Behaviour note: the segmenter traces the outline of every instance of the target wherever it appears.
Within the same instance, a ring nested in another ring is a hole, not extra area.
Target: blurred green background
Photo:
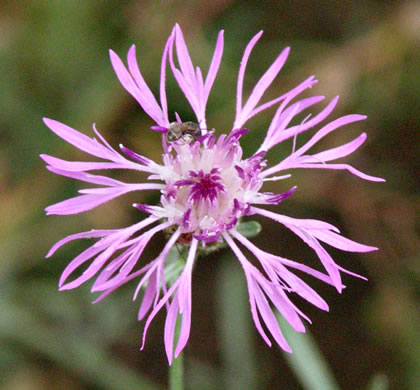
[[[75,194],[80,184],[48,173],[38,155],[43,152],[67,159],[89,159],[50,132],[42,123],[42,116],[57,119],[91,136],[93,122],[114,146],[123,143],[138,152],[159,160],[160,138],[147,129],[152,123],[119,83],[108,60],[109,47],[124,57],[130,45],[136,43],[140,67],[151,88],[158,93],[159,66],[163,46],[175,22],[181,25],[195,63],[207,70],[218,31],[225,28],[225,53],[208,106],[208,124],[220,131],[229,130],[234,116],[236,78],[242,52],[247,42],[261,29],[265,31],[252,56],[247,71],[245,89],[247,93],[284,46],[292,46],[290,58],[268,94],[277,97],[313,73],[320,81],[309,93],[331,97],[342,96],[332,118],[349,113],[367,114],[369,120],[346,127],[326,138],[323,149],[349,141],[362,131],[369,133],[366,145],[347,161],[369,174],[386,177],[387,183],[367,183],[344,172],[299,171],[293,176],[299,191],[278,209],[285,214],[302,218],[318,218],[337,225],[348,237],[381,248],[378,252],[361,256],[331,251],[338,263],[369,278],[368,283],[348,276],[343,279],[348,288],[340,295],[332,288],[310,280],[330,305],[330,313],[321,312],[304,302],[297,302],[314,323],[309,328],[341,389],[386,389],[419,389],[419,269],[418,204],[420,84],[420,3],[416,1],[351,0],[331,1],[237,1],[233,0],[165,1],[107,1],[11,0],[0,4],[0,237],[0,388],[9,390],[68,389],[165,389],[168,369],[163,346],[163,314],[151,325],[145,349],[139,353],[143,324],[136,321],[139,302],[131,302],[135,283],[126,286],[93,307],[89,283],[75,291],[57,292],[58,275],[81,248],[78,243],[63,248],[51,259],[44,258],[50,246],[65,235],[89,229],[123,227],[139,217],[129,206],[133,201],[151,202],[141,194],[129,195],[83,215],[45,217],[44,207]],[[278,347],[268,348],[253,327],[242,269],[226,250],[197,262],[193,280],[193,313],[191,337],[185,351],[187,389],[305,389]],[[258,245],[279,254],[315,266],[315,256],[304,244],[276,224],[264,220],[262,233],[254,240]],[[250,122],[252,132],[245,139],[244,149],[249,155],[263,136],[271,118],[268,113]],[[174,90],[174,80],[168,80],[170,111],[178,111],[184,119],[192,115],[180,93]],[[292,144],[286,143],[268,155],[273,163],[290,152]],[[145,262],[161,247],[163,237],[158,237],[145,255]],[[280,184],[270,186],[272,191],[284,191]],[[307,354],[307,366],[314,360]]]

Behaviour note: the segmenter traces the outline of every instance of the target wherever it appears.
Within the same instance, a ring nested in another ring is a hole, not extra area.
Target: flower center
[[[213,133],[208,133],[192,143],[171,143],[167,152],[163,157],[165,168],[161,177],[167,184],[165,189],[162,193],[161,201],[163,210],[162,215],[177,224],[182,234],[182,243],[187,245],[193,237],[207,243],[212,243],[219,241],[222,233],[234,227],[241,217],[248,214],[251,201],[262,185],[262,179],[258,176],[264,164],[264,152],[243,161],[239,139],[247,130],[238,128],[228,135],[222,134],[217,138]]]
[[[226,187],[221,183],[222,179],[219,175],[220,171],[218,168],[213,168],[210,173],[206,173],[202,170],[197,171],[199,172],[190,171],[189,174],[190,179],[182,180],[175,183],[178,187],[185,186],[191,186],[189,194],[189,200],[191,200],[193,204],[197,204],[201,200],[208,200],[213,204],[217,198],[219,192],[224,192]]]

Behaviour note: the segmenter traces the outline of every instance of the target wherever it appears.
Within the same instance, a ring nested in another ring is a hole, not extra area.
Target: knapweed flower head
[[[57,135],[77,148],[102,160],[97,162],[67,161],[47,155],[41,156],[53,173],[96,185],[79,191],[81,195],[47,207],[47,214],[70,215],[88,211],[126,193],[134,191],[160,191],[160,204],[133,204],[138,209],[139,222],[122,229],[93,230],[68,236],[53,246],[47,256],[51,256],[60,246],[77,239],[96,239],[95,243],[74,258],[65,269],[59,282],[60,290],[72,289],[95,277],[91,291],[101,293],[97,302],[130,280],[139,279],[135,295],[142,295],[138,319],[146,318],[143,336],[143,346],[149,326],[161,308],[166,310],[164,341],[169,364],[183,349],[189,337],[191,325],[191,304],[192,272],[199,255],[224,245],[230,247],[244,271],[248,288],[252,318],[258,331],[267,344],[272,345],[268,333],[286,351],[291,351],[277,323],[273,310],[278,310],[296,331],[304,333],[303,319],[310,321],[292,302],[290,297],[296,294],[324,311],[329,307],[322,297],[291,271],[298,270],[333,286],[341,293],[343,286],[341,272],[356,275],[336,264],[325,248],[324,244],[349,252],[369,252],[377,248],[357,243],[342,236],[335,226],[321,220],[292,218],[279,213],[280,203],[294,194],[296,187],[287,183],[294,168],[345,170],[365,180],[383,181],[359,171],[348,164],[332,162],[353,153],[366,139],[365,132],[346,144],[312,154],[311,148],[330,133],[345,125],[365,119],[363,115],[347,115],[323,124],[305,144],[297,146],[296,137],[326,120],[337,104],[338,98],[334,98],[317,114],[292,125],[293,119],[303,111],[323,100],[322,96],[297,99],[300,94],[317,82],[312,75],[293,89],[274,99],[261,103],[263,95],[279,73],[289,55],[289,48],[284,49],[256,84],[247,99],[243,99],[243,84],[248,59],[262,32],[253,37],[246,47],[239,68],[236,95],[236,112],[231,130],[218,131],[216,124],[206,122],[206,105],[221,62],[224,42],[223,31],[219,33],[207,75],[192,63],[181,29],[177,24],[165,44],[160,70],[160,96],[158,101],[142,77],[136,58],[135,45],[129,49],[126,66],[114,52],[110,51],[111,63],[121,84],[137,101],[154,123],[150,128],[162,137],[162,160],[153,161],[120,144],[118,151],[107,142],[93,125],[93,130],[97,138],[91,138],[55,120],[44,119],[45,124]],[[253,215],[264,216],[288,228],[316,253],[325,271],[315,270],[301,263],[264,251],[253,244],[241,228],[241,217]],[[250,129],[244,128],[248,120],[272,106],[277,107],[262,143],[252,156],[244,157],[240,142]],[[169,110],[166,92],[167,67],[169,68],[196,117],[180,118],[178,114]],[[145,183],[128,183],[92,172],[99,171],[111,172],[116,169],[131,170],[149,174]],[[266,152],[278,144],[293,138],[293,149],[288,156],[269,166],[265,158]],[[158,232],[165,232],[167,240],[160,254],[151,262],[142,257],[143,250]],[[284,192],[278,194],[262,190],[266,181],[284,181]],[[178,272],[174,272],[169,260],[174,249],[183,254]],[[179,337],[174,341],[176,320],[181,321]],[[255,259],[248,259],[241,248],[246,248]]]

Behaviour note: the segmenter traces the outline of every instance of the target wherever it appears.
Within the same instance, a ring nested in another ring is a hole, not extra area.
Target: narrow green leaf
[[[169,368],[169,390],[184,390],[184,363],[183,354],[181,351],[180,355],[172,361],[172,365]],[[181,320],[181,316],[178,316],[176,322],[174,340],[174,349],[180,334]]]
[[[279,313],[276,313],[276,317],[287,340],[293,351],[291,354],[284,352],[284,355],[290,367],[305,390],[339,390],[339,387],[328,364],[308,330],[304,333],[299,333],[295,331]]]
[[[389,386],[389,382],[388,378],[385,374],[381,373],[376,373],[378,374],[374,375],[369,384],[368,389],[369,390],[388,390]]]
[[[256,354],[252,343],[253,328],[249,313],[249,301],[245,278],[240,266],[236,260],[232,255],[228,255],[220,268],[218,275],[218,317],[218,333],[220,337],[221,360],[222,364],[224,388],[229,390],[258,389],[257,381],[258,369],[257,371]]]
[[[0,318],[0,337],[22,345],[27,349],[37,351],[58,365],[73,372],[90,383],[98,385],[107,390],[131,389],[156,390],[161,388],[113,356],[102,343],[72,334],[68,333],[64,327],[48,325],[30,312],[12,303],[0,298],[0,310],[2,314]],[[16,333],[16,329],[21,330]]]

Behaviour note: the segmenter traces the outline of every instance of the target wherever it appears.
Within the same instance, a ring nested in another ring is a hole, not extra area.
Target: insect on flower
[[[274,315],[276,309],[298,333],[306,331],[302,319],[310,321],[290,299],[297,295],[324,311],[329,306],[320,295],[292,271],[298,270],[335,287],[338,292],[343,291],[342,272],[360,277],[338,265],[324,248],[324,244],[349,252],[370,252],[378,248],[358,243],[342,236],[338,228],[327,222],[313,219],[300,219],[281,214],[281,203],[295,194],[296,186],[286,184],[291,177],[290,171],[300,169],[345,170],[362,179],[379,182],[383,179],[368,175],[347,164],[333,161],[351,154],[363,144],[367,137],[364,133],[345,144],[320,152],[311,152],[312,147],[329,134],[341,127],[365,119],[363,115],[348,115],[326,122],[304,143],[272,164],[265,159],[267,151],[282,142],[291,139],[320,125],[332,112],[338,101],[335,97],[318,113],[297,124],[290,124],[297,115],[323,100],[323,95],[295,100],[302,93],[317,82],[312,75],[289,91],[274,99],[261,103],[264,93],[279,73],[289,55],[289,47],[283,50],[257,83],[247,99],[243,102],[243,83],[248,59],[262,32],[253,37],[246,47],[239,68],[236,95],[236,111],[231,129],[221,134],[206,129],[206,104],[221,62],[224,42],[223,31],[219,33],[207,75],[203,76],[201,69],[193,65],[180,27],[176,24],[165,45],[160,70],[160,102],[156,99],[144,80],[137,63],[134,45],[127,54],[128,68],[114,52],[110,51],[111,63],[123,87],[132,95],[155,124],[151,129],[162,133],[163,152],[161,161],[156,162],[121,145],[117,152],[93,126],[97,138],[91,138],[55,120],[44,119],[45,124],[57,135],[80,150],[99,158],[100,162],[68,161],[46,155],[40,155],[51,172],[97,186],[80,190],[81,195],[47,207],[47,214],[69,215],[85,212],[132,191],[160,191],[159,204],[134,204],[135,208],[149,215],[145,218],[140,213],[138,222],[125,228],[91,230],[66,237],[53,246],[47,256],[51,256],[62,245],[77,239],[93,239],[97,241],[73,259],[62,273],[59,284],[61,290],[72,289],[95,277],[91,291],[101,293],[96,303],[130,280],[139,279],[135,295],[142,297],[138,319],[146,318],[143,335],[143,348],[148,328],[160,309],[167,309],[164,334],[165,348],[169,363],[182,351],[188,341],[191,325],[193,267],[200,254],[224,244],[232,250],[245,274],[250,300],[251,315],[258,331],[267,344],[272,345],[267,331],[282,349],[291,352]],[[267,252],[253,244],[241,228],[241,217],[259,215],[275,221],[290,230],[315,252],[324,271],[312,269],[300,261],[295,261]],[[250,130],[243,128],[249,119],[274,106],[276,110],[261,145],[251,156],[244,156],[240,141]],[[190,121],[182,121],[177,114],[169,111],[165,85],[168,63],[174,77],[196,116]],[[147,183],[128,183],[92,172],[117,169],[127,169],[148,174]],[[142,257],[143,250],[159,231],[167,232],[167,240],[160,254],[150,262]],[[170,254],[179,246],[185,255],[180,270],[174,274],[168,270]],[[267,181],[279,182],[280,193],[265,192],[262,188]],[[247,257],[241,248],[245,248],[259,264],[259,269]],[[179,337],[174,341],[176,321],[181,323]],[[169,120],[170,115],[175,117],[176,123]]]
[[[190,122],[172,122],[170,125],[166,134],[166,141],[169,143],[182,141],[180,142],[184,143],[190,143],[196,141],[200,138],[202,134],[201,129],[199,125],[193,122],[189,121]]]

